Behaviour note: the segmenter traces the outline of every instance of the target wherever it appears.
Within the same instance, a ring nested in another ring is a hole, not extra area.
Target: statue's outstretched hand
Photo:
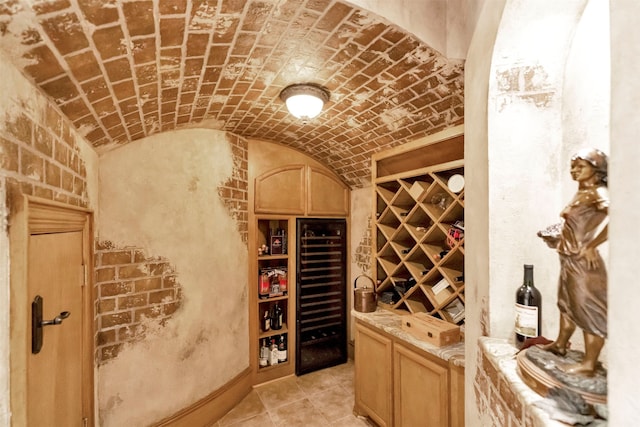
[[[584,257],[587,262],[587,268],[592,269],[598,268],[600,263],[598,255],[598,251],[594,248],[584,246],[581,250],[580,257]]]

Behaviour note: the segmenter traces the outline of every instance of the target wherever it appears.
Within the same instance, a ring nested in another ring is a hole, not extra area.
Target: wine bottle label
[[[285,362],[287,358],[287,350],[278,350],[278,362],[281,363]]]
[[[277,348],[274,348],[270,353],[270,357],[269,359],[270,365],[274,365],[278,364],[278,352]]]
[[[527,337],[536,337],[539,335],[538,314],[539,307],[533,306],[527,306],[516,303],[515,332],[520,335]]]

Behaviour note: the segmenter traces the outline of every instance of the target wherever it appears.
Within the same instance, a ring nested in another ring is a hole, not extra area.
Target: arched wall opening
[[[559,313],[556,307],[559,266],[557,255],[536,236],[536,232],[560,220],[559,213],[577,189],[569,174],[570,157],[581,147],[594,147],[610,153],[609,123],[610,81],[609,2],[590,0],[557,3],[550,1],[532,3],[522,0],[507,0],[503,2],[486,2],[469,51],[465,68],[465,160],[468,179],[465,219],[468,231],[465,244],[468,254],[482,254],[466,260],[466,275],[476,280],[467,295],[466,350],[466,425],[487,425],[498,417],[478,383],[485,374],[479,360],[478,338],[485,336],[513,342],[515,291],[522,281],[523,264],[535,264],[535,283],[543,295],[543,315],[542,334],[553,340],[557,334]],[[583,348],[581,334],[576,332],[572,340],[574,348]],[[608,258],[605,246],[603,255]]]

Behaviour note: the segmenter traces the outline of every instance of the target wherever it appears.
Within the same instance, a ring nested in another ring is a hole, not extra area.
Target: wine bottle
[[[271,341],[270,351],[269,362],[270,365],[274,365],[278,364],[278,350],[277,345],[275,341],[275,338],[272,338]]]
[[[271,317],[269,311],[270,310],[266,310],[264,314],[263,321],[263,329],[265,332],[270,330],[271,326]]]
[[[287,349],[284,337],[284,335],[280,335],[279,339],[278,348],[278,363],[284,363],[287,359]]]
[[[266,337],[263,341],[263,344],[260,350],[260,353],[259,366],[263,367],[268,365],[268,363],[270,352],[268,345],[267,347],[267,342]]]
[[[516,293],[516,303],[515,308],[516,312],[515,325],[515,346],[521,349],[526,338],[534,338],[541,335],[541,314],[542,306],[541,295],[538,289],[534,286],[533,271],[533,265],[524,264],[524,278],[522,286],[519,287]]]
[[[282,328],[283,322],[283,311],[281,307],[280,307],[277,302],[273,308],[273,312],[271,318],[271,329],[276,330],[278,330]]]

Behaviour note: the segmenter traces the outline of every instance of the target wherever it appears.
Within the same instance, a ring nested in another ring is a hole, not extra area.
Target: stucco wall
[[[608,346],[609,409],[611,416],[609,422],[611,426],[640,425],[640,403],[637,397],[638,383],[640,372],[636,355],[640,353],[640,325],[635,316],[635,303],[640,300],[640,287],[636,284],[638,275],[635,266],[640,258],[640,233],[637,228],[629,224],[640,224],[640,193],[638,189],[638,161],[640,157],[638,104],[640,105],[640,31],[637,18],[640,14],[640,2],[633,0],[611,0],[611,59],[612,65],[611,88],[611,115],[610,196],[612,202],[610,212],[609,333]]]
[[[134,246],[144,248],[146,255],[163,257],[173,265],[183,293],[183,304],[164,325],[149,323],[144,340],[124,345],[117,357],[100,367],[97,381],[101,426],[146,425],[170,415],[214,391],[248,367],[247,248],[235,220],[220,196],[218,188],[233,175],[233,157],[232,148],[223,131],[192,129],[164,133],[138,141],[102,155],[100,159],[100,221],[97,227],[100,240],[109,240],[119,247]]]
[[[374,255],[372,252],[371,242],[373,202],[373,188],[370,186],[351,191],[351,206],[350,219],[351,229],[349,233],[350,247],[350,279],[347,284],[347,290],[350,303],[349,310],[353,308],[354,284],[357,277],[363,274],[373,278],[372,265],[372,258]],[[348,336],[351,341],[355,334],[355,323],[350,315],[349,317],[349,329]],[[358,279],[357,285],[371,287],[371,283],[365,276]]]

